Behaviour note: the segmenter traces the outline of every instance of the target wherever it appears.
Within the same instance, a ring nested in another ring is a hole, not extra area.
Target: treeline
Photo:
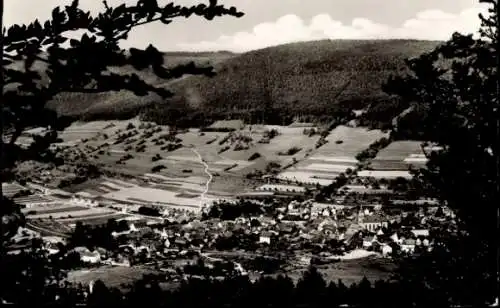
[[[400,308],[409,307],[448,307],[445,294],[427,291],[417,283],[395,283],[379,281],[373,284],[365,278],[358,283],[347,286],[341,281],[327,283],[320,273],[314,268],[310,268],[295,285],[288,276],[268,277],[263,277],[252,283],[247,276],[233,276],[221,281],[206,279],[190,279],[181,283],[180,287],[174,290],[164,291],[153,278],[146,277],[132,286],[131,291],[125,295],[114,289],[109,289],[99,281],[94,285],[93,292],[88,298],[88,306],[137,307],[236,307],[240,308],[249,307],[286,307],[290,308],[325,307],[396,307]]]
[[[271,106],[270,104],[260,103],[247,106],[244,108],[241,106],[234,108],[228,105],[221,104],[216,108],[212,108],[210,104],[193,107],[183,97],[175,97],[161,103],[157,102],[153,102],[131,109],[116,114],[116,111],[84,114],[79,119],[84,121],[128,119],[135,117],[139,114],[141,120],[155,123],[159,125],[168,125],[180,128],[200,127],[207,131],[214,131],[209,127],[214,121],[240,119],[247,124],[288,125],[294,122],[295,118],[299,117],[301,121],[319,123],[325,124],[340,119],[344,122],[353,118],[352,107],[348,104],[344,104],[320,106],[312,108],[294,108],[295,101],[289,105]],[[311,102],[304,105],[311,106]]]
[[[388,130],[393,128],[393,121],[403,112],[409,107],[409,104],[405,102],[400,99],[394,98],[382,98],[378,99],[374,99],[374,101],[370,103],[369,107],[361,115],[357,117],[357,121],[359,126],[366,127],[373,129]]]
[[[216,203],[212,205],[207,213],[203,213],[202,219],[204,220],[217,218],[223,220],[233,220],[239,217],[256,216],[265,213],[261,205],[247,200],[239,201],[235,204],[228,202],[222,202]]]
[[[371,144],[370,144],[368,148],[364,150],[357,154],[355,158],[362,163],[375,158],[380,150],[384,149],[386,147],[392,142],[391,138],[382,137],[381,139],[377,140]]]
[[[81,222],[77,222],[75,228],[68,241],[67,248],[82,247],[86,247],[92,250],[98,247],[100,247],[111,250],[118,248],[118,243],[112,235],[113,232],[121,232],[129,229],[128,223],[125,221],[120,221],[118,222],[114,219],[109,219],[107,223],[103,225],[91,226],[82,224]]]

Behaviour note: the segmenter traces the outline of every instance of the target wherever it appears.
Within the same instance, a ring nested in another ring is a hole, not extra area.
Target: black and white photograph
[[[0,305],[8,307],[317,308],[330,307],[383,308],[428,308],[497,307],[500,290],[500,67],[499,0],[0,0],[1,91],[0,140]]]

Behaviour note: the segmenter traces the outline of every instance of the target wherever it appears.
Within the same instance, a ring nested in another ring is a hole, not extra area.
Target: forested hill
[[[168,101],[162,101],[154,97],[137,98],[131,93],[109,94],[92,97],[85,95],[62,96],[51,105],[63,113],[92,114],[98,116],[117,117],[126,110],[128,114],[133,114],[146,105],[154,105],[153,110],[148,112],[150,118],[160,121],[170,117],[172,109],[176,109],[175,114],[201,114],[205,116],[216,116],[237,117],[250,114],[252,110],[270,110],[274,113],[282,113],[288,115],[328,115],[345,108],[352,110],[365,108],[370,105],[377,117],[384,116],[388,120],[408,107],[398,105],[380,89],[390,75],[405,73],[404,59],[417,56],[436,47],[439,42],[433,41],[398,40],[323,40],[282,45],[249,52],[242,54],[232,54],[227,52],[190,54],[174,53],[164,55],[167,63],[174,64],[192,59],[197,63],[214,65],[218,74],[214,77],[189,76],[179,80],[166,83],[149,76],[145,77],[157,84],[164,83],[176,93],[176,97]]]

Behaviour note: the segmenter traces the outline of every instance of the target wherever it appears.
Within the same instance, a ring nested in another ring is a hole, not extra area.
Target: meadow
[[[379,151],[376,157],[371,162],[370,167],[375,170],[385,170],[389,171],[392,170],[407,171],[410,165],[419,167],[423,167],[428,159],[423,158],[424,153],[422,151],[421,146],[422,142],[416,141],[395,141],[385,148]]]
[[[368,145],[389,134],[378,130],[370,130],[363,128],[355,128],[342,125],[332,130],[327,138],[328,142],[316,150],[311,151],[309,155],[295,165],[287,169],[283,172],[279,174],[278,178],[285,181],[314,185],[318,184],[322,186],[330,185],[338,175],[345,172],[349,169],[355,170],[358,162],[354,156],[368,147]]]

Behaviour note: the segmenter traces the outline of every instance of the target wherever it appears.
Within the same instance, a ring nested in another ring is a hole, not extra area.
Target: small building
[[[94,264],[99,263],[101,260],[100,252],[96,251],[91,252],[88,248],[84,247],[77,247],[72,250],[80,255],[80,259],[82,262]]]
[[[363,238],[363,248],[368,249],[366,248],[372,247],[372,246],[376,241],[377,243],[377,236],[375,235],[373,236],[367,236]]]
[[[393,250],[391,246],[389,245],[385,245],[385,244],[381,246],[381,251],[383,256],[386,257],[390,256],[392,254]]]
[[[412,239],[406,239],[402,241],[401,247],[401,251],[408,253],[413,253],[415,249],[416,244],[416,240]]]
[[[264,243],[269,245],[271,244],[272,234],[273,233],[267,232],[262,232],[259,237],[259,243]]]
[[[99,203],[95,200],[94,200],[93,196],[90,196],[86,194],[82,194],[82,192],[76,194],[71,198],[70,202],[76,205],[78,205],[86,207],[95,207],[99,206]]]
[[[415,237],[422,237],[426,238],[429,237],[429,230],[427,229],[413,229],[415,230],[411,230],[411,231]]]

